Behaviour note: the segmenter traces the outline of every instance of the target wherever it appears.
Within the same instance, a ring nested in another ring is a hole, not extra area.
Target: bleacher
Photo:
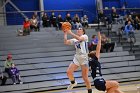
[[[63,32],[61,31],[57,31],[53,28],[41,28],[41,32],[31,32],[31,34],[27,36],[24,36],[18,37],[16,33],[18,27],[19,28],[21,27],[19,26],[9,26],[5,27],[0,27],[0,61],[1,63],[5,61],[6,57],[9,52],[12,54],[14,63],[15,63],[17,67],[20,71],[22,79],[24,83],[25,84],[22,84],[12,85],[12,82],[10,78],[6,81],[7,86],[0,86],[0,92],[3,93],[20,93],[27,92],[42,91],[46,90],[47,91],[55,89],[66,89],[66,88],[69,83],[69,81],[66,74],[66,70],[68,66],[72,61],[75,50],[73,46],[67,46],[63,44]],[[114,42],[116,42],[116,46],[115,47],[114,52],[107,53],[103,53],[102,52],[100,61],[102,65],[102,69],[103,76],[105,79],[109,79],[116,80],[120,82],[126,82],[135,80],[139,80],[140,74],[140,61],[139,57],[140,53],[140,43],[139,35],[140,37],[140,32],[136,32],[137,42],[134,47],[135,51],[135,55],[131,52],[129,52],[130,47],[129,46],[129,42],[125,42],[128,44],[123,44],[118,43],[118,37],[116,34],[116,30],[119,30],[117,29],[114,30],[110,31],[110,36],[112,36]],[[81,77],[81,73],[80,68],[75,73],[76,81],[78,82],[78,86],[77,87],[85,86],[83,81]],[[97,33],[95,29],[87,29],[86,31],[89,37],[90,39],[92,35]],[[107,29],[105,27],[105,29],[101,31],[107,34]],[[92,78],[90,77],[90,79],[92,83]]]

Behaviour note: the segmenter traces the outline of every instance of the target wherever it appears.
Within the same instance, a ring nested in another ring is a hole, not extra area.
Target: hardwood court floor
[[[134,82],[128,83],[130,82],[124,83],[122,83],[120,87],[120,91],[121,89],[124,93],[140,93],[140,92],[140,88],[139,89],[136,87],[140,87],[140,86],[140,81],[136,81],[138,82]],[[60,90],[50,91],[48,92],[49,91],[39,92],[35,92],[38,93],[87,93],[87,90],[84,88],[86,87],[82,88],[76,88],[70,91],[64,90]],[[106,92],[101,92],[97,90],[94,88],[93,91],[93,93],[104,93]],[[139,91],[139,92],[138,92],[138,91]]]

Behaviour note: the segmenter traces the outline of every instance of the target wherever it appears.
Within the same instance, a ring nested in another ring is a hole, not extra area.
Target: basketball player
[[[101,36],[99,31],[98,34],[98,43],[96,49],[96,51],[91,51],[88,55],[91,59],[89,61],[89,65],[91,68],[91,72],[92,70],[91,75],[93,79],[95,88],[100,91],[108,91],[105,93],[124,93],[122,92],[118,89],[119,85],[120,84],[116,81],[114,81],[108,80],[110,81],[105,81],[102,76],[101,70],[101,66],[98,60],[100,57],[101,42]]]
[[[67,70],[67,75],[71,83],[68,87],[67,89],[70,90],[77,85],[77,82],[76,82],[73,74],[75,70],[76,71],[79,68],[77,67],[81,67],[82,73],[82,77],[84,81],[88,91],[88,93],[92,93],[91,84],[88,78],[88,70],[89,72],[88,63],[88,47],[87,45],[88,41],[88,37],[85,33],[85,30],[82,28],[78,28],[77,33],[78,34],[74,34],[71,30],[65,31],[64,32],[64,43],[67,45],[75,45],[76,50],[76,54],[74,56],[73,62],[70,64]],[[73,39],[69,39],[68,41],[67,36],[67,34],[71,35],[72,37],[73,35]]]

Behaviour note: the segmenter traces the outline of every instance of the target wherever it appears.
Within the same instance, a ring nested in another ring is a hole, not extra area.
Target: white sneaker
[[[74,86],[75,87],[77,84],[76,80],[74,84],[70,84],[67,88],[67,90],[72,90]]]
[[[13,85],[16,85],[16,83],[13,83]]]
[[[23,84],[23,82],[20,82],[20,84]]]

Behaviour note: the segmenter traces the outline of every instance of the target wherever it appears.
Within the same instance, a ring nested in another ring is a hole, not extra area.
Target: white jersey
[[[75,39],[70,39],[72,45],[75,45],[76,50],[76,54],[87,54],[88,52],[88,36],[84,34],[85,35],[80,36],[85,38],[85,40],[84,41],[80,41],[74,38]]]

